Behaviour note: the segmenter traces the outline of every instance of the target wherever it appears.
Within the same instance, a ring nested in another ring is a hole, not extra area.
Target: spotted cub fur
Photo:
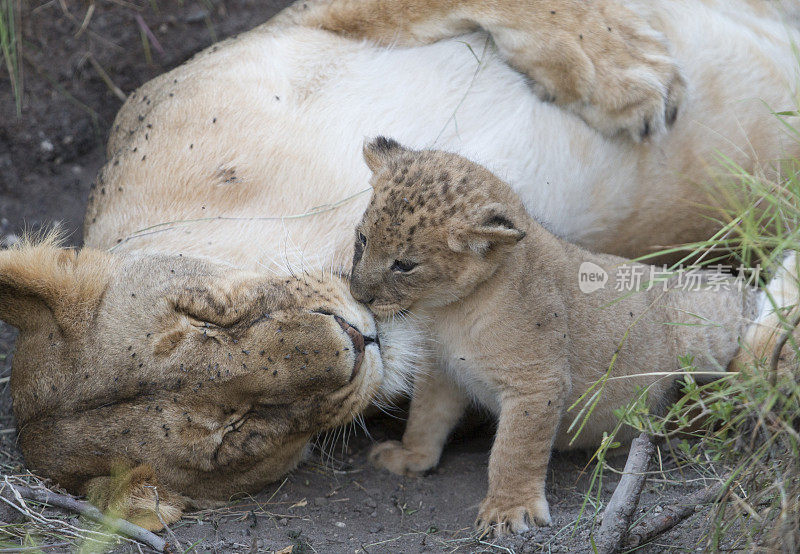
[[[372,172],[373,195],[357,231],[350,292],[383,319],[400,313],[426,320],[438,365],[429,375],[416,381],[409,420],[402,443],[391,442],[378,445],[371,455],[378,464],[398,473],[425,471],[437,464],[445,440],[471,398],[491,410],[500,418],[489,464],[489,488],[478,514],[479,529],[499,533],[527,531],[531,520],[540,526],[551,523],[544,485],[551,449],[594,446],[617,425],[613,410],[630,402],[640,388],[647,387],[650,410],[663,411],[670,400],[674,380],[650,373],[680,370],[679,355],[693,354],[699,367],[723,371],[737,351],[737,338],[754,315],[756,291],[750,288],[701,286],[692,291],[677,287],[675,279],[627,295],[614,287],[612,277],[633,268],[647,276],[650,268],[615,256],[595,254],[557,238],[529,216],[524,205],[509,186],[482,167],[456,155],[437,151],[411,151],[389,139],[379,138],[364,146],[365,159]],[[567,408],[609,371],[611,376],[591,417],[579,435],[570,434]],[[590,291],[579,279],[587,267],[610,278]]]

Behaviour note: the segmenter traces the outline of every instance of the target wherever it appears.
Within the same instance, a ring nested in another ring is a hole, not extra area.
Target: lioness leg
[[[438,369],[433,369],[429,374],[419,377],[415,380],[408,421],[401,443],[397,441],[389,441],[376,445],[370,454],[370,459],[378,465],[396,474],[403,474],[423,472],[434,467],[438,464],[444,445],[450,433],[465,411],[468,401],[463,391],[457,385]]]
[[[319,27],[355,38],[365,38],[384,45],[411,46],[425,44],[481,28],[491,33],[500,52],[512,66],[532,79],[534,89],[540,96],[572,111],[602,133],[612,135],[624,130],[637,140],[665,130],[674,120],[686,86],[664,36],[647,22],[624,6],[622,0],[563,0],[556,2],[533,0],[313,0],[294,4],[280,17],[287,23]]]

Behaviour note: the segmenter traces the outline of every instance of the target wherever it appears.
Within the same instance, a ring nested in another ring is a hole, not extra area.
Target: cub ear
[[[388,163],[407,150],[396,141],[392,139],[381,136],[377,137],[364,143],[363,150],[364,160],[371,171],[375,173],[387,165]]]
[[[0,251],[0,319],[22,330],[30,330],[55,324],[66,331],[89,320],[100,300],[109,280],[113,256],[101,251],[87,248],[80,251],[59,247],[57,238],[53,234],[36,244],[24,240],[20,246]]]
[[[472,222],[461,228],[453,230],[448,238],[448,245],[453,251],[460,252],[471,250],[480,255],[487,253],[491,248],[499,246],[512,246],[521,240],[526,236],[526,232],[520,229],[520,225],[516,223],[507,206],[499,203],[493,203],[478,210],[476,216],[472,218]]]

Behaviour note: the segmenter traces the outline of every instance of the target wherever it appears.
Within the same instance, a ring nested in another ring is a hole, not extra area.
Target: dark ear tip
[[[486,226],[501,226],[511,230],[517,229],[512,221],[502,213],[497,212],[493,210],[485,219],[483,223]]]
[[[382,136],[378,136],[372,140],[367,144],[367,148],[377,153],[386,153],[392,150],[401,148],[400,144],[393,139]]]
[[[398,142],[390,138],[383,136],[379,136],[371,140],[365,142],[363,148],[363,155],[367,165],[374,173],[387,164],[391,160],[396,158],[399,154],[405,150]]]

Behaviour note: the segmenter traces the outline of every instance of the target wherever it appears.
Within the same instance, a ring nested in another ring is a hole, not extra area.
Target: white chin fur
[[[424,322],[412,316],[406,315],[378,322],[378,331],[381,343],[381,356],[383,364],[383,380],[378,394],[389,401],[401,395],[409,395],[416,375],[425,370],[428,358],[423,332]]]

